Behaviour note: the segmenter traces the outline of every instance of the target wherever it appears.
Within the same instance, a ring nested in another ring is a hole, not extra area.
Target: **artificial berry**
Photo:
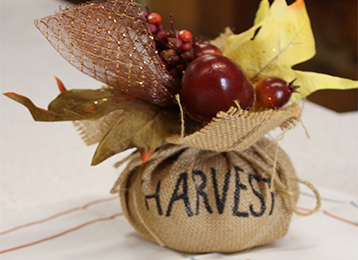
[[[158,30],[158,29],[157,25],[153,24],[149,24],[149,26],[148,26],[150,31],[152,34],[156,34]]]
[[[222,55],[222,52],[215,46],[211,44],[205,43],[198,43],[194,45],[194,54],[195,58],[197,58],[204,55],[211,54],[217,54]]]
[[[146,20],[148,18],[149,14],[149,12],[145,11],[141,11],[140,13]]]
[[[163,43],[167,41],[168,37],[168,35],[166,31],[164,30],[160,30],[156,33],[155,38],[156,40],[160,42],[164,42]]]
[[[171,38],[177,38],[178,34],[178,31],[174,31],[172,30],[168,32],[168,36]]]
[[[167,49],[165,50],[164,50],[160,52],[160,57],[163,59],[161,60],[168,61],[171,56],[176,55],[176,51],[175,51],[171,49]]]
[[[158,26],[158,30],[162,30],[165,31],[166,29],[164,25],[165,24],[159,24]]]
[[[256,97],[256,102],[259,107],[267,108],[272,109],[279,108],[283,106],[288,102],[290,98],[292,93],[297,91],[298,86],[293,86],[294,80],[289,83],[282,79],[277,77],[267,77],[259,82],[255,87]]]
[[[192,33],[190,31],[186,30],[181,30],[178,35],[181,40],[185,43],[189,42],[192,38]]]
[[[162,19],[161,15],[160,15],[157,13],[150,13],[147,18],[148,23],[158,25],[161,23]]]
[[[182,40],[178,38],[169,38],[168,40],[168,44],[169,48],[170,48],[174,50],[180,50],[182,48],[183,44]]]
[[[241,109],[250,109],[254,101],[254,90],[241,67],[234,61],[224,56],[216,54],[208,54],[199,57],[189,64],[182,79],[182,88],[181,95],[183,107],[189,115],[200,121],[210,122],[213,117],[220,111],[227,111],[231,106],[235,106],[234,100],[239,102]]]
[[[187,51],[191,51],[192,49],[192,44],[188,42],[186,43],[184,43],[182,47],[182,51],[185,51],[183,52]]]
[[[168,64],[171,66],[175,66],[179,64],[181,59],[179,55],[175,54],[176,55],[172,55],[168,60]]]
[[[183,53],[182,52],[181,57],[184,62],[190,62],[194,60],[194,58],[195,58],[193,53],[188,51]]]

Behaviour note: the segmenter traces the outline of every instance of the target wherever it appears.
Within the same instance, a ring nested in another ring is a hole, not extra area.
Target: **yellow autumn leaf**
[[[263,21],[263,20],[267,15],[270,9],[270,4],[268,0],[262,0],[260,3],[259,8],[256,13],[255,19],[254,21],[254,25],[258,24]]]
[[[299,0],[288,6],[285,0],[275,0],[269,8],[269,0],[262,0],[258,9],[253,27],[241,34],[229,36],[225,46],[224,55],[234,60],[244,68],[250,80],[255,84],[262,79],[271,76],[280,77],[289,82],[296,78],[295,85],[300,86],[299,93],[292,94],[291,101],[306,97],[311,93],[320,89],[345,89],[358,88],[358,82],[356,81],[313,72],[305,72],[291,69],[295,65],[311,59],[315,54],[315,42],[305,4],[303,0]]]

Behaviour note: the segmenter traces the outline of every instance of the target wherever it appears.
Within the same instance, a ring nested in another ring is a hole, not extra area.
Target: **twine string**
[[[136,193],[134,189],[133,192],[133,201],[134,207],[140,222],[143,226],[150,234],[152,236],[156,243],[162,247],[166,246],[165,245],[163,241],[151,230],[145,222],[140,213],[139,210],[137,202]]]
[[[175,97],[178,103],[179,109],[180,109],[181,123],[181,138],[184,138],[185,129],[185,125],[184,114],[183,107],[182,107],[179,94],[178,93]]]
[[[298,210],[295,205],[294,201],[291,198],[290,201],[290,205],[292,209],[297,215],[302,216],[309,216],[315,213],[320,209],[321,205],[321,197],[316,187],[311,183],[307,181],[301,179],[297,177],[296,181],[305,185],[310,189],[312,190],[316,197],[316,207],[310,211],[308,212],[303,212]]]

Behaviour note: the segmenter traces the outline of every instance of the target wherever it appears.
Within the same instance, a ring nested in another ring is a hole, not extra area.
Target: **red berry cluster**
[[[187,30],[175,30],[172,15],[171,18],[171,30],[167,31],[165,27],[162,23],[162,18],[160,14],[152,12],[151,13],[147,7],[147,11],[143,11],[140,13],[144,16],[148,23],[148,27],[154,38],[156,44],[156,48],[163,63],[170,75],[180,81],[189,63],[191,62],[200,56],[211,53],[222,54],[220,50],[214,46],[209,44],[203,43],[198,39],[193,37],[191,32]]]

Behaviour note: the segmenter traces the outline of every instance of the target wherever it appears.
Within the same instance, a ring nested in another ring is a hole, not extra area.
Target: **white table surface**
[[[51,209],[68,208],[72,205],[81,205],[92,200],[110,197],[109,191],[121,171],[113,168],[113,164],[125,155],[118,155],[95,167],[89,165],[96,146],[85,146],[71,122],[51,123],[34,122],[26,108],[4,96],[0,96],[1,112],[1,136],[0,193],[1,219],[3,229],[40,214],[50,214]],[[6,0],[1,2],[1,27],[0,80],[1,92],[15,92],[29,97],[37,106],[46,108],[49,102],[59,94],[53,75],[59,77],[67,88],[99,88],[102,84],[76,70],[59,55],[34,26],[33,20],[52,14],[62,2],[58,0]],[[340,197],[344,200],[358,202],[358,112],[339,114],[306,101],[302,119],[312,139],[307,138],[303,127],[299,125],[286,133],[284,139],[280,141],[280,145],[290,156],[300,178],[307,180],[320,188],[327,196]],[[143,246],[129,247],[133,252],[141,249],[159,253],[152,259],[181,259],[186,256],[152,245],[148,246],[138,235],[131,235],[129,244],[136,240],[143,241]],[[205,256],[210,258],[255,259],[263,259],[260,252],[270,252],[270,246],[261,250],[257,249],[247,254]],[[352,250],[352,245],[358,245],[357,227],[352,225],[351,229],[356,229],[350,243],[340,244],[342,252],[348,252],[349,256],[355,256],[358,251]],[[318,259],[325,259],[328,247],[326,251],[315,251]],[[130,234],[136,234],[122,217],[123,224]],[[358,223],[358,208],[355,213],[349,213],[356,223]],[[285,251],[284,242],[279,248]],[[281,256],[272,254],[277,259]],[[12,259],[10,254],[4,254]]]

